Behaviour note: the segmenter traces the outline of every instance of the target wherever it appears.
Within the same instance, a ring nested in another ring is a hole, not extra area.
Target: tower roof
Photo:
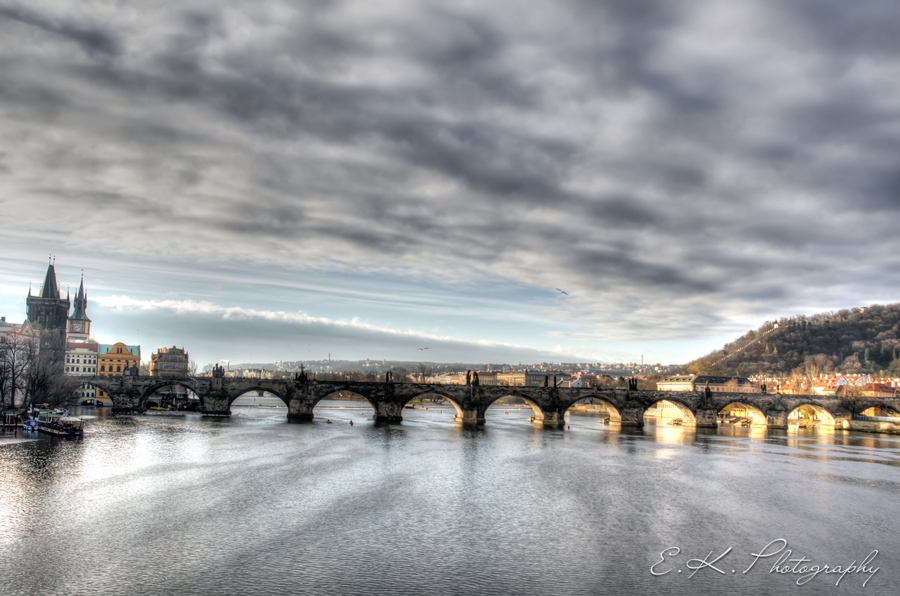
[[[42,288],[40,298],[58,299],[60,299],[58,284],[55,272],[55,268],[52,261],[48,264],[48,268]]]
[[[83,274],[82,276],[81,283],[74,301],[74,310],[72,314],[69,318],[74,320],[91,321],[86,314],[87,302],[86,293],[84,289],[84,285]]]

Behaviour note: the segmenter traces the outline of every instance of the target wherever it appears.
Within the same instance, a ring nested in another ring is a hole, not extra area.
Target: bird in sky
[[[559,288],[556,288],[556,290],[563,294],[568,296],[569,294],[565,291]]]
[[[420,348],[416,348],[421,351],[422,350],[426,350],[430,348],[427,347],[418,347]]]

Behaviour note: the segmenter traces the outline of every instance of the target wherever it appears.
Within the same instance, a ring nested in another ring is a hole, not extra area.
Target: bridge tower
[[[65,357],[68,313],[70,306],[70,300],[68,294],[65,299],[61,298],[56,275],[54,261],[51,257],[40,294],[35,297],[29,287],[29,294],[26,300],[26,326],[43,329],[46,333],[41,348],[50,351],[52,355],[52,361],[59,366],[61,373]]]

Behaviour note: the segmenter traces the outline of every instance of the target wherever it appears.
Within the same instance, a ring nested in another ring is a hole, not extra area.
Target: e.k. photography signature
[[[870,579],[881,569],[872,565],[879,551],[874,549],[859,563],[858,559],[842,564],[828,564],[816,562],[804,556],[796,555],[788,547],[788,541],[780,537],[770,542],[758,552],[750,553],[747,565],[734,568],[726,564],[726,560],[733,552],[733,547],[729,547],[715,557],[712,550],[704,558],[689,558],[683,565],[690,573],[687,577],[692,577],[702,570],[724,575],[741,573],[746,574],[751,572],[760,562],[759,569],[763,570],[768,566],[769,560],[760,564],[761,560],[774,558],[774,564],[768,569],[768,573],[796,577],[796,585],[804,585],[821,575],[836,578],[834,586],[838,586],[849,575],[863,575],[865,579],[862,584],[864,588]],[[650,573],[655,576],[662,576],[672,572],[683,573],[684,569],[679,568],[678,559],[681,554],[681,547],[669,547],[660,552],[659,559],[650,567]]]

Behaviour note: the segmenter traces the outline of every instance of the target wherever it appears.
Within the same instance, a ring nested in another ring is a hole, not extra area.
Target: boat
[[[35,420],[39,431],[60,436],[68,436],[70,437],[83,435],[83,422],[80,418],[68,416],[68,412],[60,407],[53,409],[44,409],[38,410]]]

